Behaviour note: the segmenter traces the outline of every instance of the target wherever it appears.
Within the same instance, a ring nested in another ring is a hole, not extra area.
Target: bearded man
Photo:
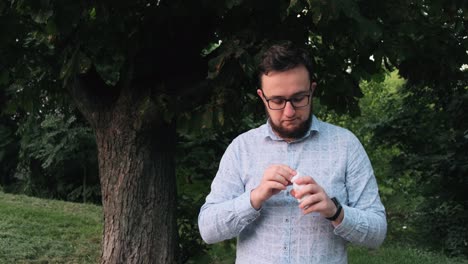
[[[347,263],[347,252],[346,247],[349,242],[375,248],[383,242],[387,228],[385,210],[379,197],[378,188],[371,164],[363,147],[357,138],[348,130],[319,120],[313,114],[312,99],[316,84],[313,80],[310,54],[288,42],[272,46],[265,52],[258,68],[260,88],[256,91],[264,104],[269,117],[266,124],[246,132],[234,139],[222,157],[218,171],[211,186],[211,191],[200,211],[199,220],[200,235],[206,243],[215,243],[237,236],[236,263],[251,263]]]

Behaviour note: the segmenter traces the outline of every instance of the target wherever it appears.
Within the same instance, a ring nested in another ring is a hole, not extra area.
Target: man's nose
[[[288,102],[287,100],[284,110],[284,115],[289,116],[293,116],[295,113],[295,109],[289,100]]]

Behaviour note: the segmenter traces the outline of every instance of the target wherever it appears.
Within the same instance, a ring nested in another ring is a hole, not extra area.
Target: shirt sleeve
[[[343,204],[344,216],[342,223],[335,228],[334,233],[351,242],[371,248],[376,248],[380,246],[385,239],[387,228],[387,224],[385,210],[379,196],[377,183],[374,174],[370,161],[363,147],[357,138],[351,134],[350,143],[347,150],[346,184],[348,192],[348,200],[346,204]]]
[[[250,201],[250,190],[246,192],[239,168],[239,162],[235,151],[236,145],[234,140],[226,151],[221,160],[219,169],[211,185],[211,193],[207,196],[205,204],[201,208],[198,219],[199,230],[202,238],[205,242],[210,244],[237,237],[243,229],[260,215],[260,212],[253,208]]]

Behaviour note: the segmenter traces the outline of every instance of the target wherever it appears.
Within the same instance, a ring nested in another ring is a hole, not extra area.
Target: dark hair
[[[276,71],[280,72],[289,70],[301,65],[305,66],[309,74],[309,78],[312,82],[313,78],[312,71],[312,64],[311,60],[310,55],[305,49],[297,48],[292,42],[289,41],[273,45],[269,49],[265,51],[262,57],[258,67],[258,83],[260,88],[262,75],[268,75],[269,72]]]

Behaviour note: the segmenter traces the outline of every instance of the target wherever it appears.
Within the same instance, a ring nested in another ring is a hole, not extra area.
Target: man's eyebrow
[[[291,98],[297,96],[304,95],[308,94],[309,90],[305,91],[300,91],[293,94],[291,94],[293,95],[288,98]],[[273,96],[270,98],[279,99],[285,99],[288,97],[282,96]]]
[[[305,95],[309,93],[309,90],[305,90],[307,91],[300,91],[293,94],[292,95],[292,96],[288,98],[290,98],[300,95]],[[272,95],[274,96],[269,96],[268,99],[286,99],[289,97],[282,96],[278,96]]]
[[[290,97],[293,97],[299,95],[304,95],[309,93],[309,90],[305,91],[300,91],[296,93],[295,93]]]

